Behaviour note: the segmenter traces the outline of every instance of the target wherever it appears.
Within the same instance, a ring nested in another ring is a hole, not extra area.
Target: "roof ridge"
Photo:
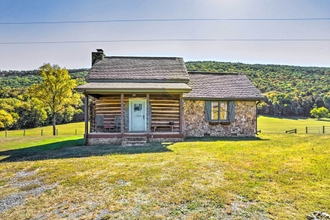
[[[142,59],[151,59],[149,58],[156,59],[182,59],[183,61],[183,57],[160,57],[156,56],[158,57],[154,56],[156,57],[152,56],[106,56],[103,58],[127,58]]]

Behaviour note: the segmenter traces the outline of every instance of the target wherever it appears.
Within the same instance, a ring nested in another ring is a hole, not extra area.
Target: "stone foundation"
[[[122,138],[88,138],[88,144],[86,144],[90,146],[97,145],[106,145],[121,144]]]
[[[237,136],[240,137],[251,137],[255,136],[256,132],[256,105],[255,101],[235,101],[235,121],[231,123],[226,124],[214,123],[210,123],[205,121],[205,101],[196,100],[185,100],[183,107],[184,115],[184,119],[183,132],[185,136],[200,137],[208,136],[229,137]]]
[[[149,137],[148,142],[179,142],[183,141],[183,138],[150,138]]]
[[[122,138],[88,138],[88,144],[86,144],[90,146],[99,145],[114,145],[118,144],[118,145],[122,144]],[[183,138],[149,138],[148,137],[147,142],[178,142],[183,141]]]

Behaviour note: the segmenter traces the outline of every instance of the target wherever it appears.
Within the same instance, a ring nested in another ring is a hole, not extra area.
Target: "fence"
[[[293,130],[288,130],[284,133],[291,133],[289,134],[293,133],[297,133],[297,129],[291,129]]]
[[[330,126],[323,126],[321,127],[306,127],[306,134],[330,134]]]
[[[53,136],[53,132],[52,129],[43,128],[39,129],[34,129],[14,130],[9,130],[1,131],[0,133],[0,137],[17,137],[36,136]],[[77,128],[75,129],[56,129],[55,133],[56,137],[58,135],[78,135],[80,136],[85,134],[83,133],[85,133],[83,128]]]
[[[330,134],[330,126],[323,126],[321,127],[305,127],[305,132],[303,133],[310,134]],[[294,134],[292,133],[297,133],[297,129],[295,128],[296,129],[286,130],[285,133]]]

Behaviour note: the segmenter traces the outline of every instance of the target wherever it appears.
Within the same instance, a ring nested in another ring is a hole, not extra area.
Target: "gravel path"
[[[35,170],[35,171],[28,172],[22,171],[18,172],[14,178],[10,181],[10,185],[15,188],[22,188],[34,185],[39,185],[39,187],[23,192],[13,194],[1,200],[0,201],[0,213],[1,213],[13,207],[20,205],[24,203],[24,200],[27,195],[33,195],[37,197],[41,195],[44,191],[48,190],[53,189],[57,186],[57,184],[49,185],[44,185],[40,179],[36,179],[29,181],[23,181],[22,178],[23,178],[35,175],[38,171],[39,170]]]

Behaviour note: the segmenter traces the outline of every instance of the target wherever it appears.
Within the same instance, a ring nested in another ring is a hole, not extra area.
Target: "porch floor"
[[[102,132],[104,133],[98,132],[91,132],[93,133],[88,133],[88,138],[120,138],[134,136],[138,137],[157,138],[184,138],[184,135],[179,132],[149,132],[151,133],[143,132],[134,132],[116,133],[110,133]]]

